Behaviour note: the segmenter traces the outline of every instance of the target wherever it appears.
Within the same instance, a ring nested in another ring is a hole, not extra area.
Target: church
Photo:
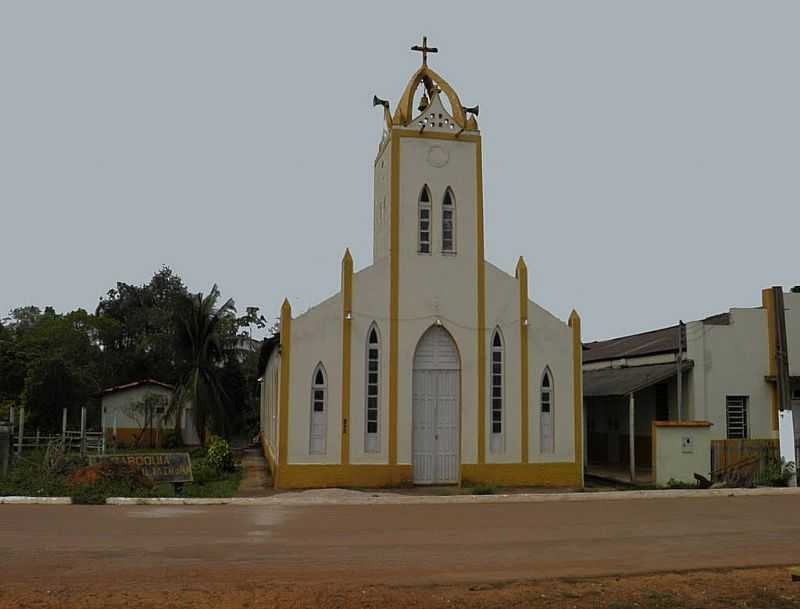
[[[583,487],[581,320],[575,311],[565,323],[529,299],[527,268],[521,257],[511,275],[484,258],[484,213],[481,133],[477,123],[478,107],[464,107],[455,89],[428,65],[428,54],[438,52],[424,41],[411,49],[421,52],[422,65],[412,76],[395,106],[375,96],[374,104],[382,110],[385,127],[374,163],[374,227],[372,264],[356,272],[348,249],[342,259],[340,292],[294,318],[289,301],[281,307],[279,335],[267,341],[262,358],[260,417],[261,442],[277,488],[348,487],[466,484]]]

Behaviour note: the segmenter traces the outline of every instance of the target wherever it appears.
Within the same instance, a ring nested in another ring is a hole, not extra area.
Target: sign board
[[[693,438],[690,436],[683,436],[681,439],[682,453],[693,453],[694,449]]]
[[[128,464],[136,467],[146,476],[155,482],[161,482],[176,483],[189,482],[193,481],[191,462],[188,453],[138,453],[136,454],[112,454],[93,457],[93,461],[106,460]]]

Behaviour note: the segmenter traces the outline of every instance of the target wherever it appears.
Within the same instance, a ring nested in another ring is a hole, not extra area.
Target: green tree
[[[177,389],[173,408],[175,416],[184,403],[190,402],[201,444],[205,446],[206,435],[208,430],[225,437],[229,437],[231,404],[222,380],[222,367],[225,357],[226,328],[236,321],[234,301],[230,299],[220,306],[216,306],[221,294],[215,283],[207,296],[200,293],[179,299],[176,311],[175,337],[176,354],[183,371]]]
[[[30,430],[36,428],[49,432],[54,432],[60,429],[63,408],[67,408],[69,412],[74,413],[87,403],[91,390],[75,367],[61,354],[57,354],[36,360],[28,368],[22,399],[27,408],[26,420],[26,428]]]
[[[139,286],[119,282],[100,302],[96,310],[98,339],[103,346],[105,374],[110,384],[118,384],[146,378],[154,378],[175,384],[181,372],[176,368],[174,316],[179,301],[188,297],[189,293],[179,276],[166,266],[155,273],[149,283]]]

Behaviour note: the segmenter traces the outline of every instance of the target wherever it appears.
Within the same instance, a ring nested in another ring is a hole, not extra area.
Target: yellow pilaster
[[[342,435],[341,440],[341,464],[348,464],[350,455],[349,442],[349,423],[351,380],[351,345],[353,261],[349,249],[347,249],[342,260],[341,283],[343,309],[342,314],[342,371],[341,424]]]
[[[399,173],[400,136],[392,133],[391,146],[390,236],[390,312],[389,363],[389,431],[388,451],[389,465],[397,465],[397,417],[398,395],[398,347],[399,333],[398,326],[399,304]]]
[[[516,275],[519,285],[520,346],[520,363],[521,397],[520,411],[521,415],[520,423],[521,435],[521,463],[529,463],[529,384],[528,355],[528,281],[527,268],[524,259],[520,256],[516,269]]]
[[[582,378],[582,357],[581,324],[580,316],[574,309],[569,318],[569,326],[572,330],[573,368],[574,417],[574,441],[576,474],[581,485],[583,485],[583,460],[582,421],[583,401]]]
[[[768,375],[776,379],[776,382],[769,383],[772,407],[771,415],[773,431],[779,430],[779,399],[777,383],[777,336],[775,308],[775,299],[771,288],[766,288],[762,290],[762,305],[766,311],[767,319],[768,349]]]
[[[279,489],[279,470],[287,465],[288,453],[288,416],[290,372],[291,332],[292,315],[290,302],[286,298],[281,306],[280,327],[280,347],[281,351],[280,370],[280,384],[278,456],[278,466],[274,468],[273,477],[273,485]]]
[[[475,150],[476,158],[476,200],[477,214],[476,223],[477,227],[476,244],[477,272],[477,301],[478,353],[478,397],[477,403],[478,407],[478,464],[485,464],[485,446],[486,434],[485,430],[486,416],[486,343],[485,320],[485,271],[484,248],[484,225],[481,139],[477,137]]]

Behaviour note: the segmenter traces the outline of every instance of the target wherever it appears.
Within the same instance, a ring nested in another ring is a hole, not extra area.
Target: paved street
[[[129,506],[0,506],[0,532],[3,579],[21,584],[101,577],[116,583],[193,573],[210,582],[219,573],[268,574],[271,580],[320,582],[338,580],[408,584],[588,576],[800,563],[800,496],[768,496],[624,501],[423,505],[231,506],[183,507]]]

